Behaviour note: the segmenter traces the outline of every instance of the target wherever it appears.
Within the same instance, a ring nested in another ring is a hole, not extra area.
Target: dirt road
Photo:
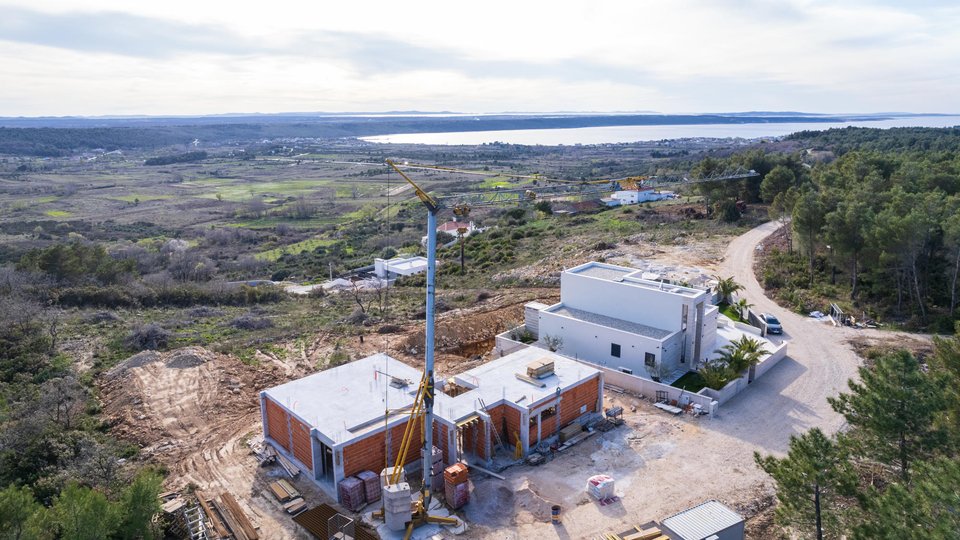
[[[585,538],[661,518],[713,497],[739,509],[756,507],[759,500],[769,504],[773,493],[771,482],[754,463],[753,452],[784,454],[791,436],[816,427],[832,433],[843,427],[844,419],[830,408],[826,398],[847,389],[847,380],[855,376],[861,361],[847,341],[880,333],[836,328],[790,312],[766,298],[752,271],[756,245],[778,227],[776,222],[760,226],[732,240],[718,269],[723,277],[731,276],[746,288],[742,293],[758,310],[774,313],[784,323],[784,339],[789,342],[788,357],[723,406],[714,418],[671,417],[653,408],[648,402],[638,403],[637,412],[627,416],[628,427],[591,438],[579,448],[540,468],[509,469],[507,482],[517,497],[511,528],[475,527],[471,536],[486,538]],[[620,502],[603,508],[582,496],[587,477],[601,472],[616,477]],[[543,499],[564,506],[563,527],[554,527],[530,511],[521,496],[529,500],[528,489]],[[482,484],[496,480],[481,480],[479,489],[491,491]],[[629,406],[630,398],[617,397],[621,403]]]

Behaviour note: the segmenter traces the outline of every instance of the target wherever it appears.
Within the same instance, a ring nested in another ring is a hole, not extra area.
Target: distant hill
[[[754,113],[672,115],[658,114],[601,114],[597,113],[536,115],[531,114],[467,115],[405,115],[401,113],[344,116],[300,113],[182,117],[148,117],[86,118],[82,117],[0,118],[0,154],[11,155],[58,156],[99,148],[107,150],[151,149],[188,144],[196,139],[208,143],[244,144],[270,139],[293,138],[329,139],[407,133],[458,132],[501,130],[550,129],[616,126],[705,124],[727,124],[877,120],[885,117],[873,115],[817,115],[809,113]]]

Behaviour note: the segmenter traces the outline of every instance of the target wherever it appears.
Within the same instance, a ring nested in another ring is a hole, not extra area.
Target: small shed
[[[689,509],[680,512],[662,520],[661,527],[668,536],[673,540],[744,540],[744,519],[730,508],[715,500],[709,500]]]

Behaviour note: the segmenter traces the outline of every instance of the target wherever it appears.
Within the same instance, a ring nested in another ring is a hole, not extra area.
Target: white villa
[[[711,294],[707,291],[644,279],[640,270],[592,261],[561,273],[561,302],[550,306],[535,305],[527,310],[528,329],[542,342],[558,336],[563,341],[558,350],[563,355],[624,372],[656,380],[673,380],[696,368],[713,353],[716,344],[718,308],[710,303]]]

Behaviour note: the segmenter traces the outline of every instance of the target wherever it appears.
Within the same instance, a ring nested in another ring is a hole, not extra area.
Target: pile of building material
[[[366,503],[365,490],[364,482],[356,477],[350,476],[340,481],[338,485],[339,500],[346,508],[354,512],[360,511]]]
[[[262,434],[261,436],[250,439],[247,443],[258,462],[262,466],[264,466],[275,461],[277,453],[272,446],[265,444]]]
[[[626,531],[618,533],[606,533],[596,540],[669,540],[669,536],[664,535],[660,529],[654,525],[650,525],[644,527],[636,526]]]
[[[444,469],[444,491],[447,504],[453,509],[458,509],[467,504],[470,497],[468,471],[467,466],[461,463],[458,463]]]
[[[276,454],[276,460],[292,479],[297,477],[301,470],[288,459],[281,454]]]
[[[439,493],[444,484],[444,471],[443,454],[441,449],[435,446],[432,448],[432,468],[430,482],[430,488],[432,493]]]
[[[527,376],[536,379],[540,379],[548,377],[554,373],[555,369],[555,365],[553,361],[545,358],[527,364]]]
[[[208,498],[198,490],[195,494],[201,507],[209,520],[213,531],[221,538],[234,538],[238,540],[259,540],[259,536],[255,528],[249,520],[234,496],[228,492],[224,492],[216,499]]]
[[[381,485],[379,476],[372,471],[362,471],[355,476],[363,483],[365,499],[367,503],[373,503],[379,501],[381,497]]]
[[[269,484],[269,489],[281,504],[286,512],[293,515],[305,510],[306,505],[298,490],[297,490],[285,479],[278,480]]]
[[[614,490],[615,486],[614,480],[611,476],[601,474],[590,477],[587,483],[587,492],[594,498],[602,503],[612,501],[616,498]]]

